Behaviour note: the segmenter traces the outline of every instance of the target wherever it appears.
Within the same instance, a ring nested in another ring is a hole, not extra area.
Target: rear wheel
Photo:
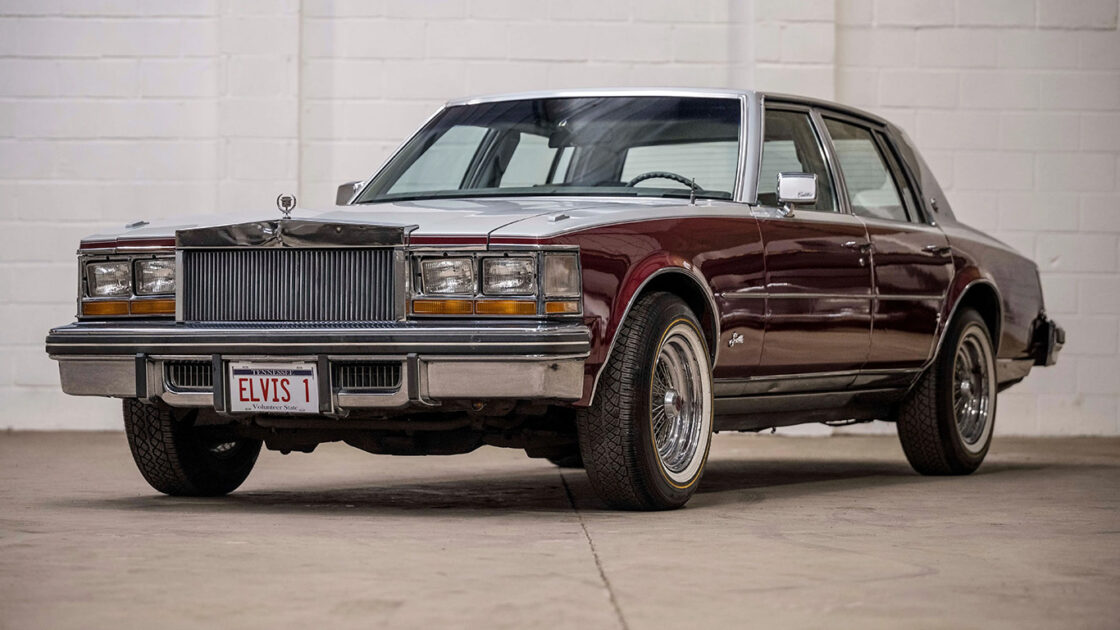
[[[212,427],[195,427],[197,411],[174,409],[162,403],[146,404],[134,399],[126,399],[123,404],[125,430],[135,463],[146,481],[159,492],[174,496],[218,496],[227,494],[241,485],[253,468],[262,445],[260,440],[233,437],[221,434]]]
[[[581,455],[593,488],[609,506],[624,509],[669,509],[683,506],[695,492],[702,474],[711,441],[713,404],[710,360],[704,337],[694,314],[681,299],[671,294],[657,292],[639,298],[620,330],[615,350],[604,369],[593,405],[577,414],[577,426]]]
[[[987,326],[976,310],[968,309],[961,312],[951,325],[939,355],[901,406],[897,420],[899,438],[908,460],[917,472],[928,475],[954,475],[971,473],[979,467],[990,447],[996,411],[997,387],[994,349]]]

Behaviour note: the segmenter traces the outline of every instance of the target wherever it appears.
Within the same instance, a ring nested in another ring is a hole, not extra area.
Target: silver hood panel
[[[639,220],[705,215],[749,214],[745,205],[730,202],[699,200],[691,207],[686,200],[656,198],[648,199],[593,197],[520,197],[514,198],[441,199],[348,206],[321,211],[299,208],[292,212],[291,220],[394,228],[408,232],[412,236],[501,236],[542,238],[613,223],[624,223]],[[278,210],[256,213],[235,213],[166,220],[119,231],[91,235],[83,241],[136,240],[174,238],[177,232],[234,226],[252,223],[273,224],[280,219]]]

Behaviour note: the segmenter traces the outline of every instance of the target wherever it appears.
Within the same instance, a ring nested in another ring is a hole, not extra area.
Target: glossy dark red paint
[[[800,212],[791,217],[763,216],[745,204],[719,202],[720,207],[742,210],[739,216],[707,216],[698,208],[694,218],[653,220],[598,227],[549,239],[534,239],[534,243],[579,245],[583,267],[585,320],[592,332],[592,353],[586,365],[584,398],[579,404],[590,402],[594,383],[627,309],[639,291],[650,286],[699,295],[710,294],[716,309],[711,321],[718,321],[719,337],[708,319],[702,318],[717,358],[714,375],[718,382],[774,375],[852,373],[852,382],[875,383],[885,370],[905,372],[885,382],[906,386],[928,362],[958,302],[977,291],[998,291],[1001,309],[994,317],[999,329],[999,359],[1028,359],[1030,341],[1043,304],[1034,264],[993,239],[948,219],[944,226],[867,221],[848,215]],[[729,346],[730,339],[741,335],[743,341]]]
[[[175,247],[175,238],[152,238],[142,239],[117,238],[114,239],[82,241],[78,247],[83,250],[89,249],[124,248],[134,247],[139,248],[162,247],[171,248]]]

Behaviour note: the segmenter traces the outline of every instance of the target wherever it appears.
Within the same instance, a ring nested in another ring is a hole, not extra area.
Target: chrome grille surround
[[[390,321],[396,319],[394,249],[390,247],[373,248],[225,248],[181,250],[182,261],[181,268],[182,322],[367,322]]]

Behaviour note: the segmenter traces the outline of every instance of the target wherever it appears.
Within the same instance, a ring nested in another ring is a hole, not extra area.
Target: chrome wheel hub
[[[680,415],[683,404],[681,396],[674,390],[671,389],[665,392],[663,400],[663,406],[666,416],[671,420],[675,421]]]
[[[993,397],[995,393],[992,352],[990,346],[978,327],[965,330],[958,345],[953,368],[953,408],[957,428],[965,447],[970,451],[977,452],[982,449],[991,430],[991,417]]]
[[[700,353],[703,347],[692,329],[678,326],[667,334],[658,352],[653,374],[650,412],[654,443],[663,466],[670,475],[688,473],[696,460],[698,450],[705,439],[709,413],[705,375],[706,363]]]

